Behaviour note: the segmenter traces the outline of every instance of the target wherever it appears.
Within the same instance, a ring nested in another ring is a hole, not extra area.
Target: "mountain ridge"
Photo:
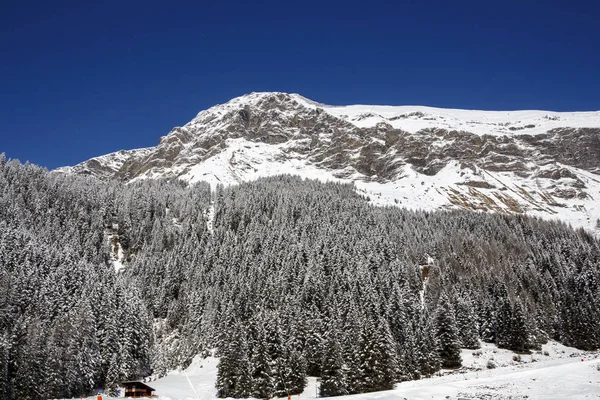
[[[204,180],[212,184],[233,184],[266,176],[288,173],[316,179],[352,182],[376,203],[427,209],[454,208],[536,215],[546,218],[558,218],[593,230],[600,211],[593,201],[600,192],[600,112],[502,111],[453,110],[421,106],[328,106],[295,94],[276,92],[254,92],[199,112],[191,121],[161,137],[156,147],[117,152],[91,159],[75,166],[57,169],[62,172],[92,175],[104,179],[119,179],[127,182],[150,178],[179,178],[191,183]]]

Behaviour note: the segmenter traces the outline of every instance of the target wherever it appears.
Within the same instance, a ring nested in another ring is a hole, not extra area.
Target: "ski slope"
[[[493,345],[484,343],[481,350],[462,350],[463,368],[457,371],[444,371],[432,378],[415,381],[408,381],[397,384],[394,390],[336,397],[340,400],[427,400],[435,399],[466,400],[482,399],[489,400],[522,399],[558,400],[565,399],[600,399],[600,352],[584,352],[551,342],[543,346],[542,351],[529,355],[521,355],[519,360],[513,360],[516,354],[508,350],[498,349]],[[204,358],[196,357],[190,366],[184,371],[173,371],[166,376],[148,384],[156,390],[156,394],[160,400],[209,400],[216,399],[215,385],[218,359],[213,357]],[[292,397],[293,400],[308,400],[317,398],[318,382],[316,378],[309,377],[307,386],[303,393]],[[496,366],[492,369],[487,368],[490,362]],[[107,400],[115,399],[108,397],[102,397]]]

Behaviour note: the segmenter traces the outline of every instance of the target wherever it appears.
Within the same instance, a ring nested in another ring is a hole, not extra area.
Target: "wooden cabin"
[[[121,383],[125,389],[125,393],[124,398],[133,398],[154,397],[152,393],[156,390],[141,382],[137,381],[130,381]]]

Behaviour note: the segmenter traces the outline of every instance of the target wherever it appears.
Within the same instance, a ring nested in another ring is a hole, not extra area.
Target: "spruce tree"
[[[294,350],[290,350],[286,358],[287,360],[285,370],[285,374],[287,393],[289,395],[295,395],[303,392],[307,384],[306,367],[306,362],[301,352]]]
[[[348,394],[348,383],[342,354],[341,341],[341,335],[336,327],[332,326],[327,333],[325,338],[324,345],[323,358],[321,368],[321,378],[319,388],[320,396],[325,397],[343,395]]]
[[[529,346],[529,331],[526,323],[525,314],[521,301],[517,299],[512,310],[509,339],[507,348],[517,351],[523,352],[527,350]]]
[[[442,368],[442,362],[439,350],[439,342],[436,336],[436,330],[434,324],[430,317],[424,316],[422,319],[418,345],[417,349],[419,370],[421,376],[429,377]]]
[[[219,360],[216,385],[219,397],[248,397],[251,392],[251,366],[248,357],[248,347],[242,326],[239,324],[234,324],[225,332],[221,341],[222,345],[219,351]]]
[[[392,389],[397,377],[398,369],[395,346],[394,345],[389,326],[385,320],[381,319],[376,323],[372,319],[368,318],[366,323],[362,330],[359,340],[359,347],[360,351],[358,357],[359,362],[358,379],[356,386],[356,390],[360,393]]]
[[[442,363],[442,367],[447,368],[457,368],[461,366],[460,343],[459,335],[455,320],[453,308],[447,296],[444,293],[440,298],[435,317],[437,330],[437,336],[439,343],[439,352]]]
[[[250,359],[251,373],[251,385],[250,396],[259,399],[266,399],[271,397],[274,392],[274,379],[272,375],[272,361],[269,357],[264,335],[260,335],[254,343]]]
[[[479,349],[481,346],[479,342],[477,319],[470,299],[466,298],[458,298],[456,309],[456,319],[457,327],[462,348],[473,349]]]
[[[118,353],[112,354],[112,356],[107,369],[105,382],[104,386],[105,392],[110,396],[117,396],[117,389],[119,385],[122,380],[122,378],[119,366],[119,360]]]
[[[512,333],[512,329],[511,325],[513,321],[513,311],[512,306],[508,298],[503,298],[500,303],[496,319],[496,343],[498,347],[503,348],[510,348],[511,337]]]

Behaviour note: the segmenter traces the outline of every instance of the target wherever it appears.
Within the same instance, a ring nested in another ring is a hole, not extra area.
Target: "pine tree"
[[[442,365],[439,349],[439,343],[436,334],[436,330],[434,324],[428,316],[424,316],[422,319],[419,346],[417,350],[419,369],[421,376],[428,377],[441,369]]]
[[[342,357],[345,366],[344,371],[347,384],[346,388],[349,394],[358,393],[361,374],[360,366],[361,362],[361,351],[362,347],[361,336],[361,330],[365,323],[364,318],[358,311],[354,304],[349,304],[349,309],[343,329],[341,333],[342,343]]]
[[[10,342],[7,334],[3,334],[0,338],[0,397],[4,399],[12,399],[12,393],[9,391],[11,388],[9,377],[10,344]],[[0,159],[1,161],[1,154]]]
[[[321,377],[319,389],[320,396],[325,397],[343,395],[349,394],[347,388],[348,384],[342,355],[341,340],[341,336],[338,330],[333,325],[326,335],[324,343],[323,359],[321,367]]]
[[[303,392],[307,384],[306,369],[306,362],[303,356],[299,351],[291,350],[287,356],[287,361],[285,370],[285,374],[287,393],[291,395],[299,394]]]
[[[366,323],[361,333],[359,341],[359,347],[360,351],[358,357],[359,363],[358,380],[356,384],[356,390],[360,393],[392,389],[397,377],[398,369],[395,347],[387,321],[380,319],[376,325],[371,319],[367,319]]]
[[[461,366],[460,345],[458,330],[456,324],[453,307],[444,293],[440,298],[435,317],[437,330],[437,335],[439,342],[439,352],[442,362],[442,367],[447,368],[457,368]]]
[[[477,319],[470,299],[462,298],[458,299],[456,309],[456,319],[457,327],[462,348],[473,349],[479,349],[481,346],[479,342]]]
[[[503,348],[509,348],[511,339],[511,324],[513,320],[513,313],[512,306],[508,298],[503,298],[500,303],[496,319],[496,343],[498,347]]]
[[[479,335],[484,342],[491,343],[496,343],[496,330],[497,326],[496,317],[496,310],[490,298],[486,297],[480,305],[478,315]]]
[[[376,369],[377,373],[375,384],[378,390],[385,390],[392,389],[397,379],[399,370],[397,362],[397,355],[395,349],[395,344],[388,324],[386,320],[380,317],[376,328],[374,345],[373,349],[377,358],[378,369]]]
[[[529,333],[525,317],[525,313],[521,301],[517,299],[512,310],[509,339],[507,348],[517,351],[523,352],[527,350],[529,346]]]
[[[321,345],[323,332],[324,331],[322,319],[316,316],[306,321],[306,325],[305,329],[306,335],[303,355],[307,363],[307,374],[310,376],[320,376],[321,373],[320,368],[322,357],[322,349]],[[310,313],[317,313],[317,310],[311,307]]]
[[[418,379],[421,375],[420,361],[421,355],[420,349],[424,344],[419,332],[414,330],[413,324],[409,322],[403,330],[402,339],[396,343],[397,357],[399,366],[398,377],[399,381]],[[437,348],[434,348],[435,351],[437,355]],[[432,351],[429,348],[427,352]]]
[[[112,354],[112,356],[108,366],[104,388],[106,393],[110,396],[117,396],[117,389],[119,385],[122,380],[122,377],[119,366],[120,362],[119,361],[118,353]]]
[[[269,358],[268,349],[265,342],[265,335],[260,333],[253,344],[252,353],[250,358],[251,372],[251,388],[250,395],[258,399],[266,399],[272,397],[274,390],[274,379],[272,375],[272,370],[271,366],[272,360]]]
[[[249,397],[251,390],[251,376],[250,378],[251,366],[248,357],[248,348],[245,335],[240,324],[233,324],[223,336],[222,345],[219,352],[220,356],[218,368],[216,387],[220,397]]]
[[[271,314],[266,315],[265,332],[263,339],[266,343],[267,357],[270,361],[270,369],[269,373],[272,379],[273,389],[273,395],[277,397],[281,397],[289,395],[289,389],[287,380],[289,367],[288,363],[289,359],[288,351],[285,347],[282,338],[281,323],[277,315]]]
[[[28,323],[25,340],[19,348],[15,358],[15,366],[16,372],[12,384],[16,397],[20,399],[37,399],[43,395],[44,387],[44,383],[47,378],[47,372],[44,367],[48,354],[48,349],[45,345],[46,333],[42,324],[37,320],[33,320]]]
[[[86,299],[82,299],[72,312],[71,320],[74,331],[71,335],[71,340],[67,350],[71,355],[73,367],[76,371],[77,379],[73,382],[72,393],[79,393],[88,394],[95,386],[100,364],[100,349],[97,340],[94,317],[89,303]]]

